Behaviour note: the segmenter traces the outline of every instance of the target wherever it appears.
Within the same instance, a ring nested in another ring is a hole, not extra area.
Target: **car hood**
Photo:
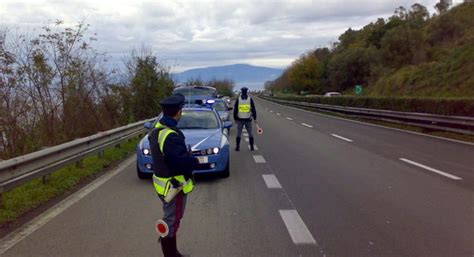
[[[182,131],[185,136],[185,141],[187,145],[191,145],[192,150],[197,150],[206,149],[214,147],[222,147],[227,143],[227,139],[222,133],[221,129],[183,129]],[[145,148],[149,148],[149,144],[148,135],[146,135],[140,142],[140,147],[141,149]]]
[[[186,144],[191,145],[193,151],[196,150],[207,149],[213,147],[222,147],[221,143],[223,135],[221,129],[187,129],[182,130],[182,131],[186,138]]]

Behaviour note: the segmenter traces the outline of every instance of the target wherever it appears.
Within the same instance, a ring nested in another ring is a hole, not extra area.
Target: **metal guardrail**
[[[283,100],[270,97],[264,97],[260,96],[261,98],[288,105],[326,111],[343,113],[362,118],[370,119],[421,127],[431,129],[458,133],[470,135],[474,135],[474,117],[437,115],[433,114],[410,112],[405,112],[386,110],[362,108],[329,105],[305,102]]]
[[[149,119],[106,131],[87,137],[68,142],[42,150],[0,162],[0,206],[1,206],[3,193],[36,178],[42,177],[45,184],[49,179],[49,175],[58,169],[74,162],[79,162],[87,156],[98,153],[100,158],[105,148],[112,146],[119,146],[122,141],[144,134],[145,130],[143,126],[145,122],[155,120]]]

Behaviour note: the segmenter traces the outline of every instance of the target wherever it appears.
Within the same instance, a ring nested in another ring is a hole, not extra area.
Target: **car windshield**
[[[177,94],[177,93],[181,94],[185,96],[194,95],[202,95],[215,97],[215,90],[211,89],[203,88],[198,88],[186,87],[184,88],[178,88],[173,91],[173,94]]]
[[[183,110],[181,119],[179,121],[177,127],[181,129],[215,129],[219,128],[219,123],[215,114],[211,111],[184,110]]]
[[[223,102],[219,102],[221,101],[217,102],[213,105],[213,106],[215,110],[220,111],[227,111],[227,107],[225,103]]]

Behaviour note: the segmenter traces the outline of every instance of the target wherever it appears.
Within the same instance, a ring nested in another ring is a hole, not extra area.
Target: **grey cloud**
[[[235,61],[274,59],[289,59],[296,58],[307,50],[327,45],[331,41],[336,41],[338,36],[348,28],[358,28],[381,17],[386,18],[392,14],[395,8],[401,5],[409,7],[415,0],[370,0],[278,1],[239,1],[235,0],[211,1],[161,1],[139,1],[135,4],[128,3],[125,8],[111,8],[120,3],[110,3],[104,6],[94,2],[62,2],[52,1],[39,4],[20,2],[10,2],[0,7],[0,19],[5,25],[28,26],[44,25],[49,20],[61,19],[74,23],[83,19],[91,24],[90,33],[97,33],[98,41],[93,44],[100,51],[106,51],[116,60],[124,56],[133,48],[139,47],[143,44],[153,47],[158,56],[167,62],[179,64],[178,69],[190,67],[230,64]],[[419,2],[431,8],[438,0],[420,0]]]

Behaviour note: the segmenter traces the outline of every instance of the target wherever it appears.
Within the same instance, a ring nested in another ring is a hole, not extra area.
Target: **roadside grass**
[[[122,143],[120,148],[113,147],[105,149],[103,157],[99,159],[98,155],[90,156],[82,160],[82,167],[77,167],[73,163],[56,171],[51,174],[49,182],[43,185],[42,178],[35,179],[4,194],[4,206],[0,210],[0,226],[16,219],[31,210],[47,202],[53,198],[69,191],[73,190],[76,185],[88,178],[95,176],[105,169],[116,164],[133,153],[139,140],[134,138],[130,142],[126,141]]]

